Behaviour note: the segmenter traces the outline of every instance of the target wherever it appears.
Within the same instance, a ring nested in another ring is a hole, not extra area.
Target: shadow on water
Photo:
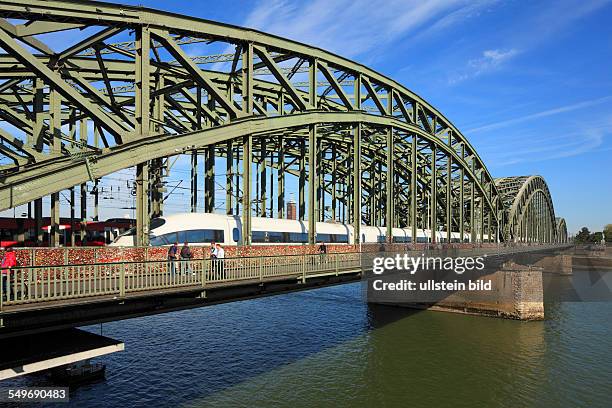
[[[104,324],[104,335],[125,341],[127,351],[101,358],[108,366],[107,382],[83,386],[71,394],[71,406],[252,406],[406,406],[407,400],[416,406],[478,406],[512,407],[517,406],[559,407],[579,405],[587,392],[592,406],[604,406],[601,391],[612,377],[612,360],[604,351],[612,348],[610,326],[601,323],[612,318],[609,307],[593,304],[547,304],[552,320],[529,323],[379,305],[368,305],[363,300],[363,282],[320,289]],[[36,385],[45,383],[31,377],[12,381],[12,385]],[[99,325],[87,329],[99,332]]]
[[[114,406],[116,402],[128,400],[138,404],[162,400],[170,405],[216,393],[252,378],[340,345],[366,333],[411,315],[418,311],[395,307],[368,305],[363,301],[361,282],[215,306],[207,308],[193,309],[103,324],[103,335],[125,341],[125,351],[103,357],[97,360],[107,364],[107,380],[102,383],[84,385],[71,393],[71,404],[94,406]],[[44,376],[28,376],[11,380],[6,384],[26,386],[51,385]],[[98,325],[85,327],[88,331],[100,333]]]
[[[367,304],[367,319],[370,330],[380,329],[389,324],[395,323],[397,321],[424,312],[424,309],[412,309],[403,307],[373,304]]]

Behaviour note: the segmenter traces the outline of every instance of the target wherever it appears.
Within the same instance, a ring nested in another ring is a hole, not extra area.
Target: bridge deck
[[[244,299],[360,279],[364,270],[371,268],[373,256],[393,256],[397,253],[351,253],[308,254],[289,256],[230,258],[220,261],[211,260],[126,262],[80,265],[68,265],[37,267],[19,267],[12,270],[5,282],[0,282],[5,295],[0,301],[0,338],[30,331],[58,329],[155,313],[184,308]],[[562,247],[546,245],[533,247],[470,248],[452,252],[429,252],[429,255],[446,256],[479,256],[484,254],[497,255],[521,252],[546,251]],[[422,250],[412,251],[413,256],[423,256]]]
[[[28,311],[42,311],[55,308],[61,308],[66,306],[89,305],[97,303],[102,303],[119,300],[127,301],[133,299],[161,296],[167,296],[189,294],[195,293],[199,294],[207,290],[223,289],[256,284],[266,284],[294,279],[300,282],[303,278],[302,274],[291,274],[268,277],[240,279],[209,283],[204,286],[198,283],[194,283],[166,288],[159,288],[125,293],[125,295],[120,297],[115,294],[110,294],[76,298],[68,298],[38,302],[10,304],[3,307],[3,315],[8,315]],[[320,271],[318,274],[308,274],[306,279],[323,276],[332,276],[350,273],[357,273],[361,271],[361,268],[350,267],[337,270]]]

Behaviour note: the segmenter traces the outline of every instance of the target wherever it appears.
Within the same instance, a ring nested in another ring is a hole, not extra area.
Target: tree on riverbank
[[[582,229],[575,235],[574,240],[577,243],[582,243],[589,242],[590,237],[591,233],[587,227],[582,227]]]
[[[595,232],[591,233],[587,227],[582,227],[582,229],[575,235],[574,240],[577,243],[600,243],[603,237],[605,236],[605,242],[612,242],[612,224],[607,224],[604,228],[603,232]]]
[[[607,224],[604,228],[604,233],[606,242],[612,242],[612,224]]]

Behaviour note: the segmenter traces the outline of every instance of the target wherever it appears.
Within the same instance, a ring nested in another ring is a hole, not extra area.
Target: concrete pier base
[[[544,320],[544,314],[542,268],[525,266],[512,263],[505,263],[500,271],[485,276],[479,280],[491,282],[492,291],[462,291],[451,294],[427,308],[432,310],[453,312],[521,320]]]
[[[573,271],[573,259],[572,255],[556,255],[554,256],[547,256],[539,260],[535,261],[534,265],[542,268],[544,273],[553,273],[561,275],[571,275]]]
[[[380,277],[368,278],[368,302],[373,303],[432,310],[529,321],[544,319],[544,295],[543,290],[542,267],[525,266],[510,262],[505,262],[493,272],[487,271],[479,275],[463,276],[462,281],[466,283],[480,281],[482,285],[487,284],[488,289],[444,291],[392,291],[382,292],[374,290],[374,281]],[[428,271],[427,273],[408,275],[402,273],[386,276],[384,282],[396,284],[409,280],[415,283],[417,288],[429,281],[439,282],[443,281],[450,282],[456,281],[457,276],[454,272]],[[379,282],[376,286],[381,287]]]

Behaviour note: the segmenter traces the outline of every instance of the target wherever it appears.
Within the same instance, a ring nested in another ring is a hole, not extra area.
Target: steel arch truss
[[[557,234],[557,225],[552,198],[545,180],[540,176],[521,176],[496,179],[496,184],[501,196],[506,211],[505,234],[507,240],[517,242],[554,242]]]
[[[348,223],[386,226],[389,240],[393,225],[418,229],[445,230],[450,241],[451,231],[469,234],[472,241],[500,239],[505,208],[496,184],[471,144],[441,113],[402,85],[359,64],[320,49],[248,29],[148,9],[87,1],[0,1],[0,141],[0,154],[8,162],[0,168],[0,209],[8,209],[129,167],[137,166],[137,217],[141,243],[146,243],[148,215],[161,213],[158,187],[167,157],[190,152],[197,165],[198,155],[205,154],[206,212],[215,210],[214,177],[216,156],[227,161],[226,213],[243,215],[246,238],[252,213],[262,216],[284,216],[284,175],[299,177],[300,218],[309,219],[314,240],[314,221],[332,219]],[[74,39],[72,46],[56,51],[47,44],[50,34],[59,32]],[[524,209],[537,205],[529,199],[512,213],[518,218],[525,216]],[[276,185],[276,212],[271,196]],[[267,181],[274,172],[277,183]],[[254,180],[260,181],[256,189],[251,188]]]

